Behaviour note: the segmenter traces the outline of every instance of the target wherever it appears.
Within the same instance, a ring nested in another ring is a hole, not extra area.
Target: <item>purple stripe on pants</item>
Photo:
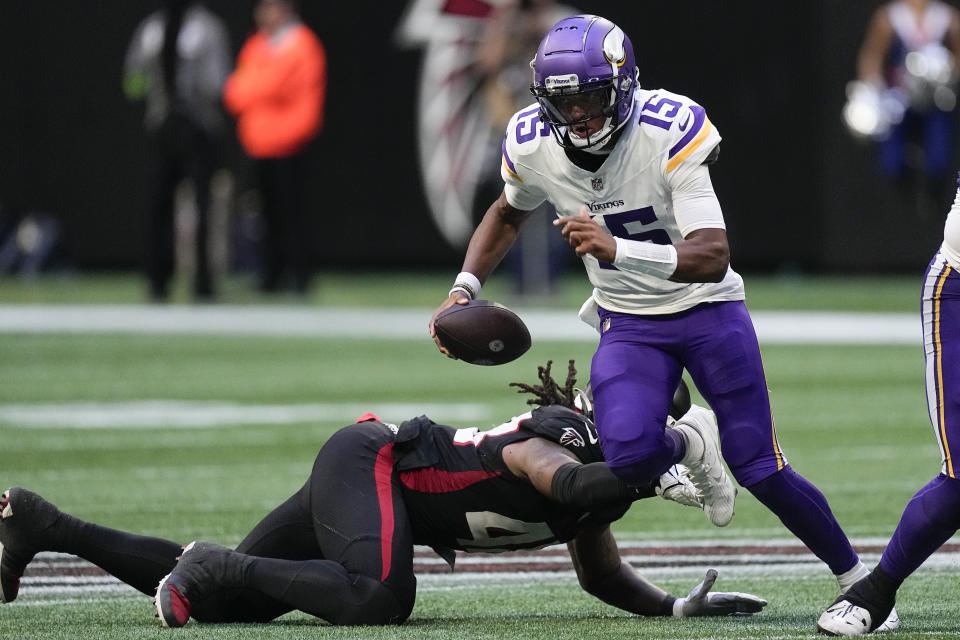
[[[652,480],[674,460],[674,450],[663,434],[670,400],[684,367],[717,417],[724,457],[738,483],[747,487],[783,468],[786,463],[777,445],[762,362],[754,328],[743,301],[705,303],[676,314],[650,316],[616,313],[600,308],[600,320],[606,327],[592,362],[591,383],[595,399],[596,423],[607,462],[619,474],[637,481],[629,468],[640,469]]]

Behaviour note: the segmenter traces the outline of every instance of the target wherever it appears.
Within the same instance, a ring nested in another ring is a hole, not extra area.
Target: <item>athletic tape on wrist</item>
[[[687,600],[686,598],[677,598],[673,604],[673,617],[682,618],[684,617],[683,612],[683,606]]]
[[[615,238],[617,249],[613,265],[622,270],[642,273],[669,280],[677,268],[677,253],[674,245],[660,245],[647,242],[632,241],[617,237]]]
[[[481,290],[482,286],[478,278],[470,272],[460,272],[456,278],[453,286],[447,295],[456,290],[464,291],[471,299],[477,299]]]

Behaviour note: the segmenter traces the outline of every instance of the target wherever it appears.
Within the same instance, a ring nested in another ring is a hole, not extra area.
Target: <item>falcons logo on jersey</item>
[[[564,429],[559,442],[562,446],[571,445],[577,447],[585,447],[586,443],[582,435],[575,428],[569,427],[564,428]]]

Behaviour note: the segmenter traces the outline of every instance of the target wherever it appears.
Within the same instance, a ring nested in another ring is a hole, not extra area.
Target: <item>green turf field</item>
[[[0,334],[0,484],[31,487],[78,516],[119,528],[186,541],[197,538],[235,544],[263,514],[301,486],[321,442],[365,406],[396,422],[424,411],[454,426],[491,426],[525,409],[507,382],[534,379],[538,363],[576,358],[586,380],[592,344],[539,342],[519,361],[499,367],[474,367],[440,357],[428,338],[413,340],[158,335]],[[424,580],[409,624],[389,629],[336,629],[294,613],[268,626],[190,626],[177,632],[158,629],[148,597],[110,594],[32,596],[27,585],[16,603],[0,606],[0,638],[153,638],[176,634],[184,637],[467,638],[810,638],[816,616],[836,593],[827,569],[808,564],[801,568],[773,563],[751,569],[720,567],[719,589],[755,592],[771,600],[766,612],[748,619],[659,620],[630,617],[583,594],[568,575],[461,584]],[[939,456],[925,412],[921,346],[766,345],[763,350],[780,441],[792,465],[824,491],[846,532],[855,540],[888,539],[909,496],[939,470]],[[745,491],[740,492],[735,520],[725,529],[711,528],[700,512],[654,499],[638,503],[614,529],[620,539],[636,541],[724,541],[791,540],[788,532]],[[753,308],[916,311],[919,277],[868,281],[759,279]],[[960,626],[958,566],[925,567],[903,587],[898,608],[905,622],[895,638],[955,637]],[[425,320],[447,277],[406,274],[392,279],[331,274],[306,304],[424,307]],[[32,284],[0,280],[0,304],[140,302],[140,283],[134,278],[50,279]],[[689,569],[658,572],[655,581],[679,595],[699,581]],[[225,294],[234,303],[263,303],[234,282]],[[580,304],[576,282],[549,303],[558,306]],[[185,416],[186,423],[172,428],[149,422],[157,414]],[[51,417],[26,424],[10,418],[16,408],[35,418],[41,408]],[[206,411],[214,417],[210,426],[190,425],[188,416]],[[490,287],[491,297],[507,298],[507,288]],[[83,418],[109,428],[83,428]]]
[[[813,309],[918,312],[921,279],[924,271],[921,267],[915,274],[891,276],[854,276],[788,274],[780,275],[744,275],[749,308],[786,310]],[[327,271],[320,274],[307,298],[296,302],[311,305],[338,306],[406,306],[433,308],[437,305],[437,295],[443,296],[450,287],[455,270],[425,272],[397,271],[393,272]],[[141,303],[145,301],[145,285],[141,279],[124,273],[64,274],[45,276],[39,281],[0,277],[0,304],[48,303],[101,304]],[[514,294],[513,279],[501,272],[494,273],[484,287],[483,296],[510,304],[545,306],[576,309],[590,293],[590,287],[581,269],[575,268],[559,280],[551,294],[520,299]],[[263,296],[254,292],[252,280],[242,276],[231,276],[221,281],[220,301],[235,304],[270,304],[291,302],[291,298],[283,296]],[[172,286],[173,302],[189,302],[188,292],[184,280],[179,278]]]

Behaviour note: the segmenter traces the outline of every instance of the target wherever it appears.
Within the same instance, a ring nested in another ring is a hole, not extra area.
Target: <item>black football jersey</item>
[[[570,540],[587,523],[608,523],[622,516],[630,504],[602,505],[602,509],[589,511],[552,501],[535,489],[531,483],[512,474],[504,462],[501,452],[506,445],[539,436],[563,446],[584,464],[603,460],[598,438],[592,423],[580,414],[559,405],[538,408],[490,429],[459,429],[437,424],[423,416],[400,425],[394,452],[406,505],[412,522],[415,543],[431,546],[450,561],[450,549],[491,552],[541,547]]]

